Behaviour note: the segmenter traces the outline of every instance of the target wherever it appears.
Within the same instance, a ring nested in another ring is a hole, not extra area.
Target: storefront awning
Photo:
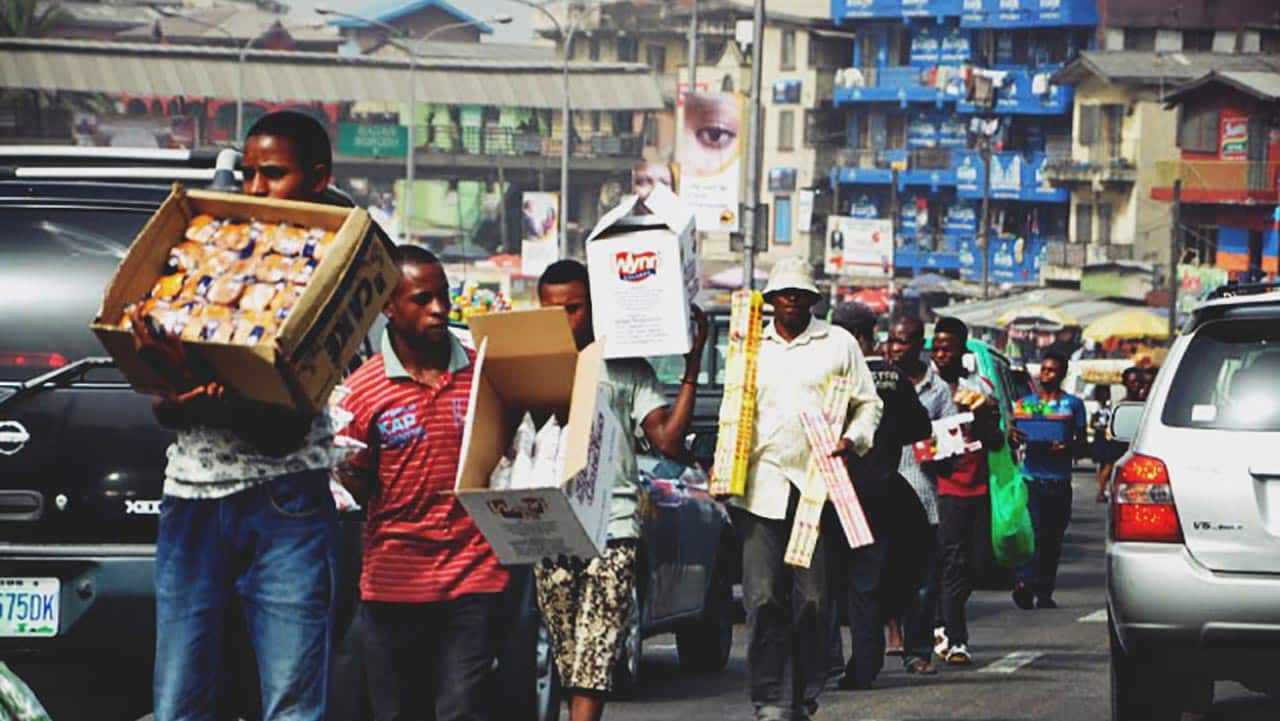
[[[240,71],[243,75],[243,97],[247,100],[319,102],[404,102],[409,96],[409,62],[400,58],[347,57],[329,53],[250,51],[239,69],[239,52],[222,48],[59,40],[0,39],[0,87],[55,91],[235,99],[240,93]],[[558,109],[562,106],[562,66],[558,63],[422,58],[412,74],[416,101],[426,103]],[[642,111],[663,109],[664,103],[658,84],[646,66],[632,63],[570,63],[570,95],[573,111]]]

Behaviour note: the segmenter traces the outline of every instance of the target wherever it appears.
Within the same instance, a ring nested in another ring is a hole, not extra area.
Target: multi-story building
[[[833,20],[858,32],[850,67],[833,93],[834,104],[848,111],[848,145],[831,177],[841,214],[896,220],[898,271],[942,270],[975,281],[984,275],[979,227],[983,195],[990,204],[990,245],[986,249],[988,278],[995,284],[1038,284],[1046,245],[1066,237],[1069,193],[1048,183],[1044,175],[1048,156],[1070,147],[1073,89],[1052,81],[1053,74],[1092,42],[1098,14],[1094,0],[832,0]],[[990,141],[990,183],[986,185],[982,145]]]
[[[1087,266],[1118,261],[1133,261],[1162,268],[1167,264],[1171,221],[1168,206],[1151,198],[1159,178],[1157,170],[1180,157],[1177,129],[1178,111],[1166,105],[1175,87],[1215,70],[1233,71],[1267,70],[1277,63],[1264,54],[1201,53],[1186,51],[1086,51],[1054,77],[1054,81],[1075,86],[1075,122],[1070,155],[1051,158],[1045,172],[1050,181],[1069,190],[1072,196],[1068,240],[1049,245],[1043,273],[1046,281],[1079,282]]]
[[[795,255],[821,261],[824,218],[828,207],[828,173],[842,138],[830,98],[835,76],[852,49],[852,34],[834,29],[825,2],[798,0],[769,10],[763,32],[761,167],[759,190],[761,204],[767,206],[768,225],[760,234],[759,262],[766,268],[779,258]],[[666,161],[674,159],[681,113],[680,95],[688,89],[690,3],[672,3],[647,0],[607,2],[569,11],[579,20],[569,56],[576,61],[625,61],[646,63],[658,80],[667,107],[651,115],[644,131],[644,154],[647,160]],[[698,5],[696,77],[697,90],[704,92],[732,92],[747,95],[750,85],[750,22],[753,4],[748,0],[699,0]],[[701,251],[712,266],[740,262],[740,252],[727,233],[706,234]],[[556,43],[562,58],[565,47],[558,28],[569,26],[564,5],[550,10],[555,21],[535,14],[535,30]],[[574,128],[594,120],[574,112]]]
[[[1273,66],[1268,70],[1240,71],[1215,71],[1184,85],[1168,97],[1168,102],[1179,109],[1177,132],[1178,159],[1158,162],[1151,197],[1160,202],[1179,201],[1180,224],[1183,228],[1180,260],[1210,264],[1229,273],[1233,279],[1251,280],[1266,276],[1273,279],[1280,270],[1280,59],[1265,58]]]

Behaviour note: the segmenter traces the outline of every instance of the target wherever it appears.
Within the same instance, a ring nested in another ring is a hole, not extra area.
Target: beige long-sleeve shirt
[[[756,413],[746,495],[732,502],[756,516],[774,519],[785,519],[790,486],[804,487],[811,452],[800,421],[801,410],[821,410],[828,379],[834,376],[845,376],[853,381],[849,415],[844,426],[843,437],[851,441],[857,454],[864,455],[870,447],[883,409],[873,378],[857,342],[848,332],[815,318],[804,331],[789,343],[780,337],[771,322],[764,331],[758,358]]]

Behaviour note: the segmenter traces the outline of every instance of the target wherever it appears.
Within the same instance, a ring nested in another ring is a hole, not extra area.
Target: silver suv
[[[1280,294],[1275,286],[1229,286],[1196,309],[1172,348],[1145,405],[1121,404],[1113,415],[1112,435],[1132,444],[1114,472],[1107,549],[1107,590],[1111,654],[1112,721],[1179,719],[1181,711],[1202,712],[1211,704],[1214,680],[1236,680],[1257,691],[1280,694],[1280,470]]]

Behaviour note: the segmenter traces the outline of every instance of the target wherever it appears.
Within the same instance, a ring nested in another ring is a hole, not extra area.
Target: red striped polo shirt
[[[368,445],[349,465],[379,482],[367,503],[361,593],[365,601],[411,603],[447,601],[466,594],[502,592],[509,576],[453,492],[474,368],[474,355],[451,336],[452,356],[449,369],[431,388],[413,380],[396,357],[388,336],[383,338],[382,351],[364,364],[343,383],[351,391],[342,403],[355,417],[343,432]]]

